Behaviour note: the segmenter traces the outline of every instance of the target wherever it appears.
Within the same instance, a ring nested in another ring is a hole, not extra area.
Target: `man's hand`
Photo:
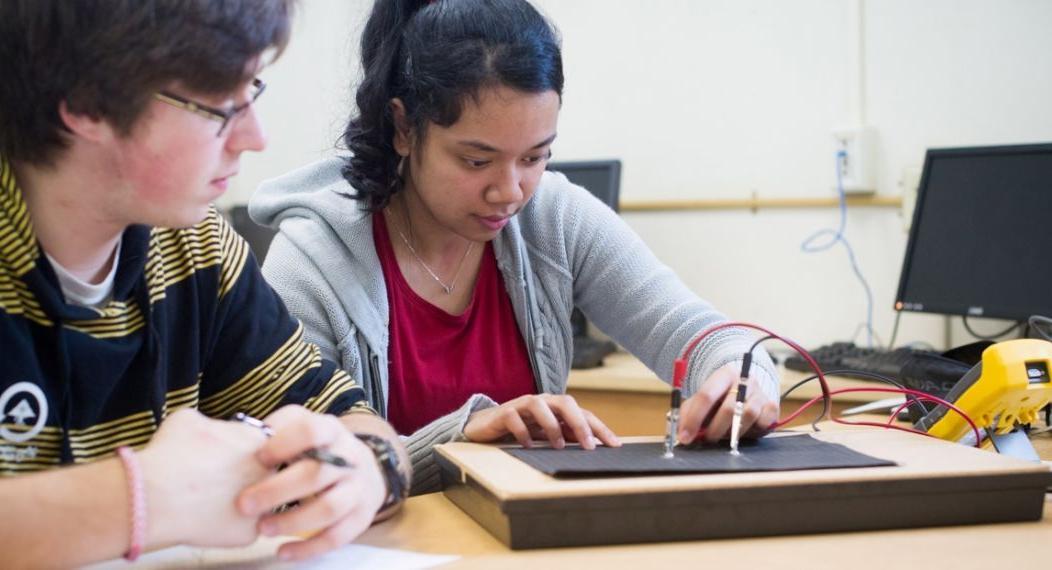
[[[530,447],[533,439],[547,439],[554,448],[562,449],[568,440],[579,442],[584,449],[594,449],[598,441],[610,447],[620,447],[620,441],[614,433],[592,413],[579,407],[573,397],[566,395],[541,394],[522,396],[498,406],[473,413],[464,428],[464,436],[472,442],[492,442],[511,434],[523,447]]]
[[[238,509],[246,516],[262,516],[258,530],[264,535],[311,534],[310,538],[283,544],[277,553],[280,558],[288,560],[301,560],[347,544],[369,527],[382,504],[386,493],[386,485],[373,452],[349,431],[337,417],[313,413],[299,406],[285,406],[263,420],[276,432],[259,450],[255,456],[265,465],[273,468],[286,463],[286,468],[245,489],[237,500]],[[303,457],[304,453],[313,448],[321,448],[348,461],[352,466],[340,467]],[[269,514],[274,508],[298,500],[299,507],[277,514]]]
[[[150,549],[178,544],[189,544],[199,546],[237,546],[252,543],[257,537],[257,516],[240,513],[235,506],[235,497],[247,486],[264,478],[269,471],[254,455],[265,439],[260,431],[244,425],[207,418],[195,410],[179,410],[167,417],[147,447],[139,453],[144,480],[148,516],[146,546]]]

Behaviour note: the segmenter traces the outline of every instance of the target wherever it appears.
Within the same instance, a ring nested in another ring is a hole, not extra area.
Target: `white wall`
[[[558,160],[616,157],[623,159],[622,200],[728,198],[834,196],[833,130],[863,118],[877,133],[877,175],[880,194],[898,194],[905,171],[919,167],[927,147],[1052,141],[1052,3],[1041,0],[868,0],[862,5],[864,60],[855,59],[852,0],[536,0],[562,31],[567,82],[555,155]],[[801,254],[798,244],[814,231],[837,224],[835,209],[794,211],[629,213],[624,217],[689,286],[733,317],[764,323],[809,345],[850,337],[864,318],[864,296],[841,247],[822,254]],[[267,152],[244,160],[242,179],[226,201],[244,201],[258,182],[327,154],[343,126],[357,69],[355,42],[371,3],[365,0],[306,0],[288,53],[265,75],[271,85],[260,108],[272,139]],[[898,211],[861,208],[849,214],[847,233],[874,292],[876,329],[887,340],[893,319],[892,304],[906,238]],[[905,314],[898,340],[943,343],[943,322],[940,317]],[[862,70],[862,98],[857,93],[856,71]],[[951,342],[965,341],[959,332]]]
[[[267,90],[256,105],[268,136],[268,147],[263,153],[243,154],[241,172],[223,200],[222,204],[245,203],[260,182],[316,160],[331,153],[345,125],[349,107],[353,101],[354,83],[360,75],[357,52],[357,43],[372,3],[365,0],[302,0],[295,18],[292,38],[286,50],[278,61],[263,72],[262,77],[267,83]]]

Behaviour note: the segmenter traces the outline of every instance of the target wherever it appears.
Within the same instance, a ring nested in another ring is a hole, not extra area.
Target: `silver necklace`
[[[417,252],[407,237],[400,228],[396,227],[396,231],[403,242],[416,261],[439,285],[446,295],[451,295],[455,289],[456,283],[464,265],[466,259],[473,249],[475,243],[470,241],[464,255],[461,259],[451,282],[447,285],[428,265]],[[405,211],[406,225],[411,233],[412,230],[408,223],[408,212]]]

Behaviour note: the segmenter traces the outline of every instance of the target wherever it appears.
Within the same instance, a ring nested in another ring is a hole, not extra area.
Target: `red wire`
[[[845,388],[832,391],[831,395],[862,392],[897,393],[914,396],[919,399],[933,402],[947,407],[959,415],[968,423],[976,437],[976,447],[981,447],[981,438],[978,427],[968,415],[953,404],[945,400],[926,393],[906,388],[894,388],[872,387],[870,388]],[[833,417],[834,422],[846,425],[865,425],[879,427],[884,427],[928,435],[928,433],[901,427],[872,422],[851,422]],[[781,427],[799,415],[809,407],[820,401],[822,397],[816,397],[802,405],[800,409],[793,413],[790,417],[775,424],[772,428]]]
[[[777,334],[763,327],[748,323],[732,321],[718,324],[702,331],[689,342],[674,363],[673,389],[681,389],[686,376],[688,359],[698,344],[712,333],[722,329],[734,327],[747,328],[762,332],[783,342],[795,350],[814,370],[821,386],[822,395],[809,401],[788,417],[772,424],[768,429],[773,430],[783,426],[795,419],[818,400],[824,400],[826,411],[822,417],[828,416],[834,422],[846,425],[868,426],[888,428],[935,437],[928,433],[914,429],[871,422],[852,422],[833,417],[831,413],[832,408],[831,401],[833,395],[838,394],[858,392],[873,392],[896,393],[911,395],[923,400],[935,402],[952,410],[959,415],[968,423],[976,437],[976,447],[981,447],[981,436],[975,423],[967,414],[949,402],[926,393],[905,388],[848,388],[831,391],[823,371],[811,355],[795,341]]]
[[[831,393],[824,374],[814,358],[803,348],[793,340],[775,333],[761,326],[742,322],[725,322],[713,326],[696,335],[687,345],[674,364],[673,387],[680,390],[686,375],[688,360],[696,346],[713,332],[726,328],[737,327],[748,328],[762,332],[779,340],[791,347],[804,358],[816,373],[821,386],[823,398],[831,404]],[[826,410],[832,410],[830,405]]]
[[[898,413],[912,402],[908,401],[896,409],[894,413],[889,416],[888,422],[882,424],[873,422],[863,422],[865,421],[856,422],[848,421],[841,418],[833,418],[834,422],[847,425],[879,427],[898,430],[930,437],[936,437],[929,433],[919,430],[893,425],[893,422]],[[924,396],[916,396],[915,401],[928,401],[938,403],[939,398],[929,395]],[[971,423],[970,419],[962,413],[962,417]],[[978,442],[975,447],[981,447]],[[975,432],[977,436],[979,432]],[[973,429],[976,427],[972,425]]]
[[[874,422],[853,422],[834,418],[833,421],[840,424],[858,426],[879,427],[887,429],[892,429],[934,438],[935,436],[929,433],[911,428]]]
[[[912,403],[910,399],[907,397],[903,404],[900,405],[890,414],[886,425],[891,426],[900,413]]]

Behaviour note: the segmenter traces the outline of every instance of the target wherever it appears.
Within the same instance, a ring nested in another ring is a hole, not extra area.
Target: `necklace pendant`
[[[413,246],[411,241],[400,229],[396,228],[397,233],[414,259],[440,287],[446,295],[451,295],[454,291],[457,280],[463,268],[465,261],[475,246],[474,242],[469,242],[464,254],[449,285],[446,285],[444,281],[430,267],[417,252]],[[408,214],[406,217],[406,226],[409,227],[408,218]]]

